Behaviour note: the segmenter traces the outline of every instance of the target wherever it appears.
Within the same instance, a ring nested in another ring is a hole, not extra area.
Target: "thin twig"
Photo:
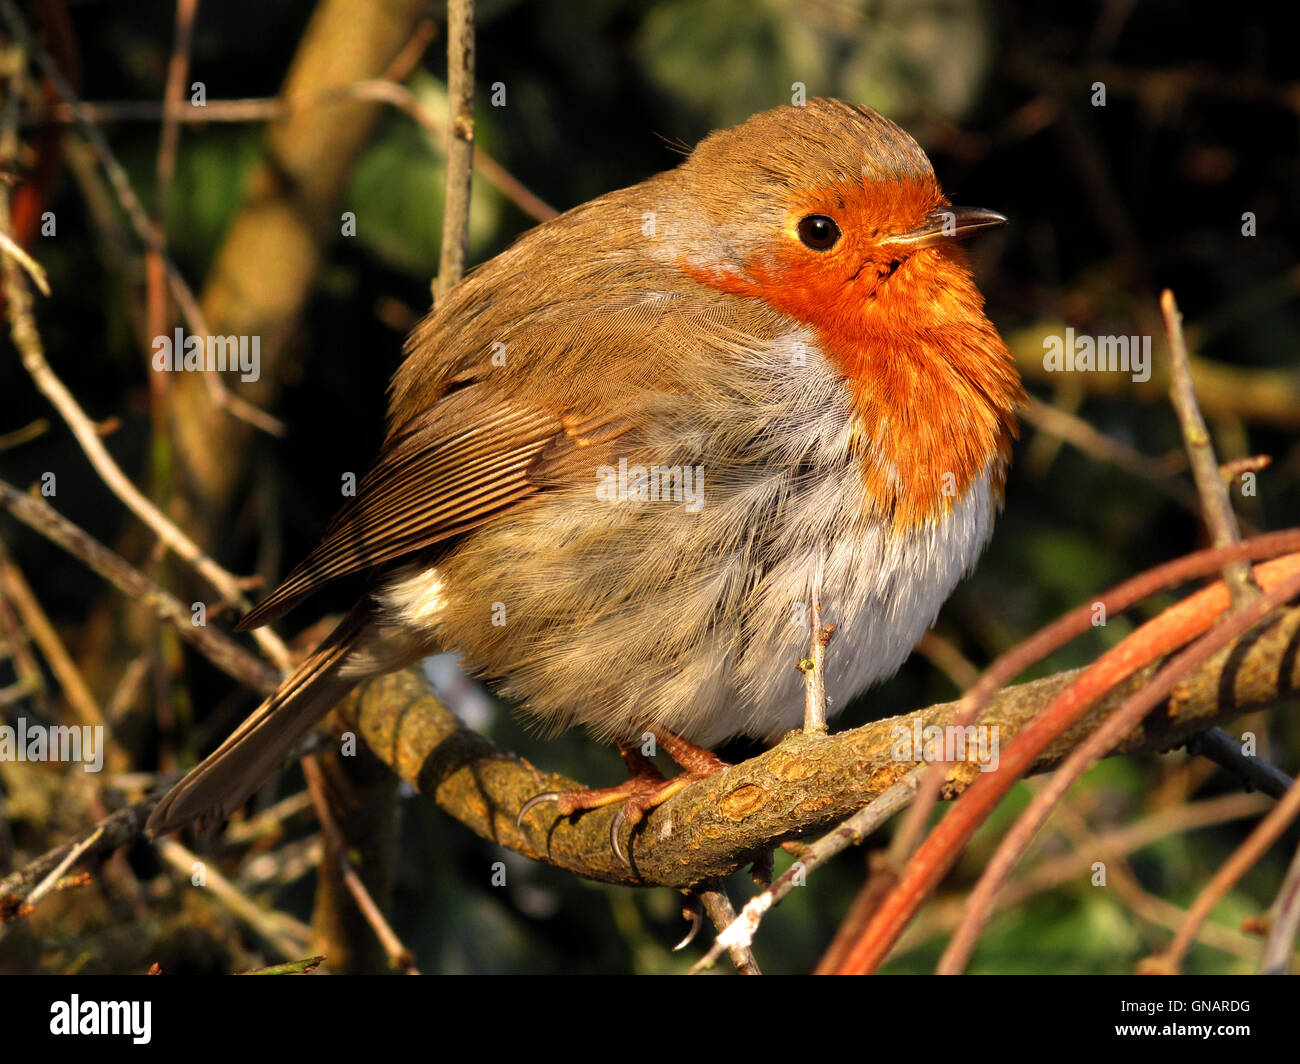
[[[221,567],[135,487],[105,447],[95,426],[48,363],[31,311],[31,296],[21,273],[11,258],[4,257],[4,287],[13,338],[24,366],[37,385],[63,417],[89,460],[109,489],[172,550],[201,574],[226,602],[245,610],[250,606],[241,589],[239,579]],[[273,662],[283,669],[289,668],[290,658],[287,648],[275,633],[265,626],[254,633],[254,637]],[[7,194],[0,190],[0,232],[11,231]]]
[[[151,668],[151,655],[147,649],[134,657],[128,664],[104,707],[104,716],[110,724],[117,725],[134,703]]]
[[[222,837],[223,843],[230,846],[242,845],[270,835],[280,835],[284,833],[286,820],[312,808],[313,803],[310,793],[304,790],[293,793],[273,805],[241,820],[229,823]]]
[[[435,306],[440,305],[445,296],[463,276],[468,255],[469,215],[472,178],[474,131],[474,77],[475,71],[474,0],[448,0],[448,123],[446,159],[446,184],[439,267],[435,290]]]
[[[1201,512],[1197,493],[1177,475],[1187,467],[1185,453],[1176,451],[1165,457],[1150,457],[1121,441],[1099,431],[1083,419],[1030,395],[1023,411],[1024,420],[1046,435],[1069,444],[1092,459],[1109,463],[1119,469],[1143,480],[1153,489],[1199,517]]]
[[[422,128],[436,149],[445,153],[447,141],[446,123],[405,86],[384,80],[370,80],[355,83],[342,91],[359,99],[388,103],[402,111]],[[525,214],[540,223],[557,216],[559,212],[527,188],[493,157],[475,144],[473,148],[472,172],[483,177]]]
[[[139,601],[161,618],[173,624],[182,638],[191,643],[221,670],[255,690],[268,694],[278,686],[280,674],[217,628],[209,625],[195,625],[189,609],[111,550],[60,515],[40,499],[25,494],[0,479],[0,508],[76,557],[123,593]]]
[[[250,893],[267,888],[280,888],[319,871],[326,860],[326,851],[321,834],[317,833],[288,841],[279,838],[271,840],[275,849],[256,850],[241,865],[237,883],[240,889]],[[311,796],[304,791],[303,795],[310,810]]]
[[[182,104],[172,117],[181,124],[238,123],[277,120],[295,110],[347,98],[383,103],[400,110],[419,125],[440,155],[446,148],[446,120],[433,112],[409,89],[391,77],[387,79],[369,79],[297,96],[211,100],[201,109]],[[42,121],[73,123],[83,120],[100,123],[120,120],[159,121],[164,113],[163,106],[154,101],[120,101],[116,102],[60,104],[40,116]],[[473,169],[526,215],[539,222],[555,217],[559,212],[530,190],[493,157],[475,144]]]
[[[28,274],[44,296],[49,297],[51,293],[46,273],[43,267],[33,258],[6,232],[0,232],[0,250],[14,258]]]
[[[49,431],[49,421],[44,418],[39,418],[21,428],[8,433],[0,434],[0,452],[22,445],[40,437]]]
[[[175,116],[179,111],[189,68],[193,31],[199,0],[177,0],[176,6],[174,39],[169,61],[164,93],[163,119],[160,134],[156,168],[157,182],[154,217],[161,236],[165,239],[166,220],[171,181],[174,174],[179,138],[180,125]]]
[[[31,636],[24,628],[15,605],[11,603],[0,583],[0,658],[7,657],[11,660],[17,679],[15,683],[5,689],[0,698],[0,704],[11,704],[26,699],[32,699],[42,714],[46,709],[46,687],[44,674],[33,650]]]
[[[1188,752],[1211,760],[1234,774],[1250,789],[1257,790],[1276,799],[1281,798],[1294,782],[1290,776],[1260,758],[1244,754],[1241,749],[1241,742],[1220,728],[1212,728],[1192,738],[1186,745]]]
[[[850,846],[858,846],[881,825],[915,797],[920,774],[914,772],[901,779],[860,811],[807,847],[794,864],[766,889],[746,903],[739,916],[723,929],[708,952],[693,968],[693,972],[713,967],[724,949],[748,948],[765,914],[777,905],[797,887],[805,884],[807,875]]]
[[[1298,848],[1289,866],[1282,885],[1269,911],[1267,936],[1259,967],[1260,974],[1285,974],[1292,959],[1298,931],[1300,931],[1300,848]]]
[[[99,822],[87,838],[95,840],[92,846],[83,845],[88,840],[81,840],[55,848],[0,881],[0,920],[14,905],[12,899],[21,899],[22,893],[43,878],[47,877],[52,869],[62,869],[58,874],[63,875],[73,864],[66,860],[69,854],[76,854],[75,860],[83,862],[93,857],[105,854],[139,837],[150,813],[164,792],[160,791],[143,801],[117,811]]]
[[[162,119],[155,170],[156,182],[153,221],[162,248],[147,250],[148,267],[150,318],[150,335],[162,335],[167,329],[164,300],[165,266],[162,253],[166,245],[168,207],[179,142],[180,125],[177,116],[180,109],[189,66],[193,29],[199,0],[176,0],[174,41],[169,60],[163,100]]]
[[[1168,338],[1170,357],[1170,397],[1178,418],[1202,507],[1203,518],[1214,546],[1223,547],[1239,541],[1240,537],[1236,520],[1209,433],[1197,401],[1191,374],[1189,358],[1182,327],[1182,318],[1171,290],[1165,289],[1160,300]],[[1224,567],[1224,575],[1234,606],[1241,606],[1259,595],[1259,589],[1252,578],[1249,563],[1235,560]]]
[[[101,838],[104,830],[102,826],[96,828],[92,834],[74,845],[60,863],[32,890],[25,900],[26,907],[34,908],[45,895],[52,891],[64,874],[79,860],[94,848]]]
[[[952,682],[953,686],[959,690],[964,690],[978,681],[980,673],[978,668],[967,658],[953,641],[932,629],[924,634],[912,651],[923,656]]]
[[[227,879],[209,862],[203,860],[172,838],[168,837],[154,842],[155,850],[185,881],[193,883],[201,871],[201,882],[195,884],[208,891],[264,940],[286,958],[301,958],[307,951],[311,936],[311,928],[285,913],[267,909],[249,898]]]
[[[736,913],[721,881],[714,880],[702,887],[698,894],[705,910],[718,932],[722,933],[736,921]],[[751,948],[752,937],[746,942],[734,942],[725,947],[728,951],[738,974],[745,975],[762,975]],[[718,946],[719,952],[724,947]],[[691,971],[697,970],[698,966]]]
[[[431,17],[420,22],[410,34],[409,39],[384,72],[384,78],[394,82],[402,82],[417,68],[430,44],[436,39],[438,32],[438,23]]]
[[[1108,881],[1119,898],[1137,918],[1156,927],[1176,932],[1186,916],[1186,910],[1146,891],[1122,855],[1107,849],[1101,837],[1092,832],[1083,818],[1066,802],[1058,808],[1061,831],[1077,850],[1086,848],[1092,861],[1106,861]],[[1240,931],[1215,924],[1205,927],[1200,939],[1202,945],[1248,960],[1258,956],[1258,940]],[[1090,866],[1085,873],[1085,880],[1090,879],[1092,871]]]
[[[798,667],[805,677],[805,705],[804,728],[805,733],[825,734],[827,730],[827,699],[825,685],[824,665],[826,648],[834,632],[834,626],[822,627],[821,592],[824,575],[824,558],[819,552],[810,595],[810,610],[811,614],[809,654],[808,658],[800,662]]]
[[[1231,607],[1226,586],[1221,582],[1199,591],[1145,624],[1086,668],[1018,733],[1009,750],[1002,752],[999,772],[982,775],[966,789],[953,811],[939,822],[904,867],[893,845],[881,872],[898,878],[844,960],[844,971],[874,972],[916,911],[951,866],[963,846],[1015,782],[1042,753],[1088,712],[1103,696],[1142,668],[1204,634]],[[1008,660],[1021,661],[1055,645],[1061,631],[1069,629],[1077,610],[1032,636],[1000,660],[962,701],[980,707],[986,698],[982,688],[990,675],[999,673]],[[1259,567],[1260,578],[1270,587],[1287,581],[1298,571],[1293,558]],[[1108,613],[1160,570],[1153,570],[1100,597]],[[1204,562],[1214,557],[1220,569],[1223,563],[1243,556],[1245,545],[1269,539],[1265,536],[1228,547],[1198,553]],[[974,715],[963,709],[956,714],[956,726],[966,727],[978,718],[978,707]],[[900,830],[905,830],[915,814],[919,799]],[[1167,577],[1177,562],[1159,567]],[[923,792],[934,772],[933,767],[922,784]]]
[[[236,973],[238,975],[254,976],[261,975],[303,975],[308,974],[320,966],[325,960],[325,956],[315,956]]]
[[[9,556],[4,546],[0,543],[0,587],[21,618],[33,640],[40,648],[44,657],[57,679],[78,722],[83,725],[103,727],[106,722],[105,716],[65,646],[18,567]],[[111,767],[122,768],[121,764]]]
[[[1082,878],[1086,881],[1098,853],[1124,857],[1172,835],[1213,826],[1248,817],[1255,818],[1264,815],[1272,804],[1262,796],[1234,793],[1186,805],[1169,807],[1126,826],[1095,834],[1089,853],[1071,852],[1043,859],[1001,890],[994,901],[996,911],[1015,909],[1045,891],[1078,884]],[[921,946],[938,934],[950,934],[960,922],[968,902],[965,894],[934,902],[900,940],[895,957]],[[1236,955],[1254,957],[1258,949],[1246,936],[1223,929],[1229,935],[1212,944]],[[1164,915],[1176,908],[1160,901],[1160,913],[1137,912],[1141,918],[1175,930],[1178,922],[1165,922]]]
[[[1258,454],[1230,460],[1220,464],[1219,473],[1226,485],[1234,482],[1245,473],[1256,473],[1269,467],[1272,463],[1272,456],[1267,454]]]
[[[1183,677],[1266,618],[1270,613],[1300,592],[1300,574],[1294,575],[1248,605],[1229,614],[1207,634],[1178,655],[1072,752],[1003,838],[969,898],[965,917],[941,958],[936,973],[954,974],[963,970],[992,911],[992,902],[1030,842],[1065,794],[1090,766],[1107,754],[1129,730],[1137,726]]]
[[[391,967],[406,974],[420,974],[414,963],[414,955],[401,941],[388,922],[348,858],[347,844],[330,808],[325,778],[315,755],[308,755],[301,762],[324,839],[327,852],[334,858],[340,875],[365,919],[375,933],[388,958]]]
[[[1150,457],[1122,441],[1099,431],[1084,419],[1030,395],[1024,409],[1024,418],[1040,431],[1056,436],[1090,457],[1105,462],[1155,485],[1165,484],[1187,467],[1182,453],[1173,452],[1167,457]],[[1195,506],[1196,497],[1183,492],[1180,497]]]
[[[1211,557],[1219,559],[1218,568],[1230,561],[1263,556],[1244,549],[1245,543],[1209,551],[1203,551],[1149,570],[1112,588],[1089,603],[1082,604],[1011,649],[986,669],[979,681],[964,694],[953,726],[963,728],[974,724],[993,693],[1010,682],[1028,667],[1091,628],[1098,606],[1110,617],[1155,592],[1207,573],[1204,566]],[[909,810],[891,844],[888,863],[897,873],[918,844],[947,777],[947,765],[937,761],[923,779],[916,801]],[[1245,542],[1263,545],[1294,533],[1266,533]]]
[[[92,123],[82,119],[77,122],[78,128],[96,156],[131,227],[146,249],[157,254],[164,264],[169,288],[181,309],[193,335],[205,337],[211,335],[194,293],[165,249],[165,241],[135,193],[125,169],[119,162],[101,131]],[[11,0],[0,0],[0,8],[14,35],[35,58],[60,97],[68,104],[79,102],[77,96],[52,57],[38,43]],[[216,373],[208,372],[204,375],[211,396],[217,404],[233,415],[272,435],[284,435],[284,426],[279,420],[230,393]]]
[[[1183,959],[1195,940],[1200,928],[1218,903],[1246,872],[1255,865],[1300,813],[1300,782],[1299,780],[1260,822],[1247,838],[1218,870],[1190,908],[1184,921],[1168,948],[1160,954],[1143,962],[1140,971],[1153,973],[1176,972],[1180,970]]]
[[[167,238],[168,210],[171,186],[175,171],[180,125],[175,116],[181,101],[189,65],[193,28],[199,0],[176,0],[175,30],[164,92],[164,104],[155,169],[155,193],[153,222],[164,248]],[[148,337],[156,337],[168,334],[172,324],[167,296],[166,264],[161,250],[151,248],[146,251],[146,311]],[[155,461],[160,467],[156,489],[164,500],[170,485],[165,477],[166,451],[157,445],[157,440],[167,440],[167,401],[170,390],[169,374],[154,372],[149,379],[155,440]]]

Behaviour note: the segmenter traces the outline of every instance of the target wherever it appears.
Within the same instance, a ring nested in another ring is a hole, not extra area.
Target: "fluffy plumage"
[[[626,739],[660,726],[706,746],[740,733],[771,738],[799,724],[801,679],[793,667],[809,637],[804,611],[819,558],[824,564],[823,615],[838,627],[825,669],[832,710],[900,664],[987,540],[1000,498],[1021,386],[959,252],[946,245],[901,253],[887,239],[925,226],[947,205],[921,148],[879,114],[836,101],[813,100],[804,108],[779,108],[705,139],[679,168],[589,202],[537,228],[465,279],[415,331],[392,387],[388,437],[379,458],[311,556],[242,625],[265,624],[335,578],[366,572],[370,591],[325,645],[227,742],[166,797],[149,822],[155,834],[197,817],[225,818],[351,683],[440,649],[454,649],[547,729],[583,724],[603,738]],[[619,466],[701,471],[704,502],[611,500],[606,489]],[[821,253],[799,243],[796,225],[809,212],[835,217],[844,237]]]

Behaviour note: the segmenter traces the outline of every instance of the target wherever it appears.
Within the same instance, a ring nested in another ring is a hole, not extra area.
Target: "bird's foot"
[[[517,818],[518,825],[529,812],[541,804],[555,802],[558,813],[563,816],[616,804],[621,805],[610,826],[610,847],[619,860],[630,867],[630,862],[619,838],[625,825],[632,830],[653,809],[665,802],[691,783],[712,775],[729,766],[714,754],[669,732],[657,730],[653,733],[660,748],[669,754],[684,770],[678,775],[667,780],[636,746],[619,742],[619,747],[629,772],[629,779],[622,784],[604,788],[546,792],[533,796],[522,807]]]

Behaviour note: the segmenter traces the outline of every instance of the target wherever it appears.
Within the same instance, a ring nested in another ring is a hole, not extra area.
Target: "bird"
[[[618,803],[611,842],[625,861],[616,833],[689,783],[726,767],[711,749],[737,736],[772,742],[800,727],[811,596],[834,631],[822,666],[829,714],[897,670],[986,546],[1001,507],[1024,393],[1012,356],[986,312],[961,241],[1008,220],[992,210],[951,206],[924,151],[902,128],[869,107],[820,97],[770,110],[707,136],[675,167],[543,222],[461,280],[412,331],[392,381],[383,448],[309,555],[237,625],[245,631],[281,618],[326,584],[349,579],[361,585],[357,603],[268,699],[157,804],[146,825],[152,838],[194,822],[208,830],[236,812],[330,708],[362,680],[450,650],[546,735],[579,726],[623,752],[629,779],[616,786],[537,795],[518,816],[552,801],[559,816]],[[683,770],[665,781],[643,751],[664,750]]]

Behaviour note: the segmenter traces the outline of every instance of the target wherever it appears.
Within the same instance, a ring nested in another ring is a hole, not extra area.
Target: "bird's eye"
[[[840,228],[832,218],[824,215],[814,214],[805,217],[798,222],[797,231],[801,242],[808,248],[819,251],[828,250],[837,242],[841,234]]]

